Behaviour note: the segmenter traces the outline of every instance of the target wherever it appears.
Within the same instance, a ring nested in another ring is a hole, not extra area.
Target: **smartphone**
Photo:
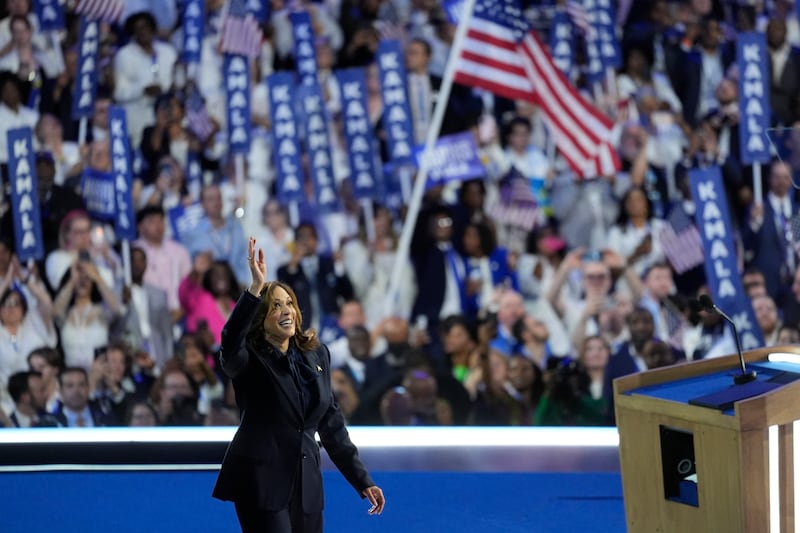
[[[83,262],[89,262],[91,261],[91,257],[88,251],[89,250],[80,250],[78,256],[79,260]]]

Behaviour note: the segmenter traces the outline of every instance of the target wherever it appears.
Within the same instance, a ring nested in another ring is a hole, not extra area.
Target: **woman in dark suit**
[[[216,498],[234,502],[239,521],[244,533],[318,533],[322,531],[323,490],[319,447],[313,436],[317,432],[330,458],[352,486],[372,504],[369,514],[381,514],[385,503],[383,492],[373,482],[348,435],[343,417],[333,396],[330,380],[330,357],[327,347],[319,342],[316,332],[312,330],[301,331],[302,317],[291,287],[279,282],[265,283],[266,269],[263,250],[259,249],[256,257],[255,239],[250,237],[248,259],[252,277],[251,285],[240,297],[221,334],[221,365],[226,374],[233,379],[237,402],[242,414],[240,426],[226,453],[213,494]]]

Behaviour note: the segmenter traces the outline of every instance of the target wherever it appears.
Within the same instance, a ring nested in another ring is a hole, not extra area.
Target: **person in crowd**
[[[134,204],[139,208],[150,206],[160,206],[166,211],[181,206],[186,206],[192,202],[192,196],[189,190],[184,169],[172,155],[165,155],[160,158],[154,171],[155,177],[153,182],[146,183],[138,178],[134,183],[133,192]]]
[[[216,185],[209,185],[202,189],[200,198],[204,213],[196,227],[181,236],[181,240],[184,245],[193,256],[206,251],[210,251],[213,259],[217,261],[226,261],[232,268],[239,286],[245,286],[248,280],[248,272],[238,265],[236,259],[246,253],[246,243],[241,223],[232,215],[227,217],[223,216],[223,206],[221,188]]]
[[[59,52],[63,55],[64,66],[63,70],[55,76],[45,78],[43,82],[39,109],[42,114],[51,114],[58,120],[62,127],[64,140],[77,143],[80,129],[79,120],[74,119],[72,115],[73,95],[78,68],[78,43],[71,45],[62,42]],[[98,92],[94,103],[101,99],[106,89],[98,87]],[[98,108],[95,107],[95,115]],[[106,104],[109,99],[105,98]]]
[[[197,385],[181,366],[180,360],[171,360],[151,388],[151,400],[157,412],[160,423],[167,426],[190,426],[202,424],[202,417],[198,411],[199,393]]]
[[[410,425],[421,426],[440,426],[453,425],[453,416],[451,408],[447,400],[439,396],[437,381],[430,368],[424,365],[420,367],[409,369],[403,378],[402,388],[407,391],[411,401],[410,405],[412,416]]]
[[[60,399],[59,381],[58,377],[63,367],[63,357],[57,348],[43,346],[33,350],[27,355],[28,371],[36,372],[41,375],[46,396],[45,409],[48,412],[52,412]]]
[[[469,378],[478,367],[477,343],[467,321],[462,315],[453,315],[441,321],[440,330],[444,352],[447,357],[446,361],[452,373],[453,377],[466,387],[468,383],[475,382]],[[474,388],[471,392],[474,397]]]
[[[185,112],[183,99],[177,93],[168,92],[158,96],[155,101],[155,124],[144,127],[140,148],[146,168],[142,173],[142,179],[145,184],[153,183],[158,176],[158,164],[162,157],[171,156],[177,160],[180,166],[186,167],[188,160],[188,153],[197,143],[185,125]]]
[[[27,106],[22,99],[21,88],[21,83],[15,74],[6,70],[0,72],[0,139],[6,139],[8,131],[17,128],[28,127],[33,129],[39,118],[38,111]],[[7,143],[0,143],[0,165],[7,165],[9,156]]]
[[[354,297],[353,288],[339,255],[323,255],[318,253],[318,234],[314,224],[307,222],[299,223],[295,231],[296,238],[290,262],[278,269],[277,279],[295,289],[298,299],[298,305],[304,312],[305,325],[317,329],[338,315],[342,303]]]
[[[496,287],[503,287],[518,290],[517,276],[514,271],[516,254],[509,254],[508,250],[497,246],[495,233],[489,225],[481,223],[468,223],[464,229],[463,242],[463,248],[466,278],[462,281],[462,311],[468,319],[474,321],[479,313],[488,309],[493,302]]]
[[[274,251],[266,257],[269,276],[274,278],[279,267],[290,262],[295,239],[294,229],[289,225],[288,214],[285,209],[275,197],[268,199],[263,205],[261,213],[261,225],[255,234],[258,241],[264,244],[265,249]]]
[[[354,388],[354,392],[358,393],[364,385],[366,374],[366,364],[372,356],[372,340],[369,331],[362,325],[355,324],[346,329],[345,338],[347,345],[347,354],[344,362],[334,369],[339,371],[350,380]],[[355,406],[352,411],[348,415],[348,421],[355,410]]]
[[[778,333],[776,344],[778,346],[800,344],[800,330],[797,326],[787,325],[783,324]]]
[[[154,101],[159,95],[168,91],[172,85],[174,68],[177,58],[177,54],[171,45],[156,39],[156,19],[148,12],[144,11],[131,14],[125,21],[125,31],[132,39],[114,55],[114,99],[122,105],[126,111],[129,132],[134,146],[138,146],[145,127],[154,122]]]
[[[525,317],[526,313],[523,299],[519,293],[511,289],[506,289],[501,292],[497,300],[497,335],[492,344],[502,352],[509,355],[516,352],[518,348],[518,342],[513,333],[514,326],[517,322]]]
[[[520,292],[525,300],[536,300],[541,296],[545,295],[554,277],[556,271],[566,255],[566,243],[558,234],[552,225],[548,225],[535,229],[528,234],[525,248],[518,258],[516,272]]]
[[[224,260],[212,260],[211,252],[198,252],[195,257],[192,270],[182,282],[179,288],[179,298],[185,314],[185,328],[187,332],[193,333],[198,331],[202,325],[211,333],[214,345],[220,345],[222,329],[230,314],[240,293],[239,284],[229,263]]]
[[[93,427],[114,426],[119,424],[112,411],[104,411],[100,403],[90,399],[88,373],[83,367],[67,367],[59,375],[59,381],[62,398],[54,409],[53,414],[62,426],[69,427]]]
[[[132,347],[141,349],[151,357],[153,362],[160,368],[173,356],[173,339],[172,322],[168,305],[166,292],[162,289],[144,281],[144,275],[147,269],[147,254],[141,247],[131,246],[131,285],[124,288],[122,296],[123,316],[114,326],[112,337],[125,340]]]
[[[163,208],[159,206],[149,206],[137,211],[137,226],[139,237],[132,245],[139,247],[146,253],[147,261],[143,281],[165,291],[167,295],[167,304],[174,322],[178,321],[183,315],[178,294],[179,284],[191,271],[191,259],[189,253],[183,245],[172,239],[166,238],[165,213]]]
[[[769,58],[770,86],[769,100],[774,122],[785,126],[792,124],[795,120],[800,119],[800,101],[797,96],[800,91],[800,52],[789,43],[787,37],[787,25],[786,20],[776,17],[769,20],[766,29],[766,34]]]
[[[98,272],[97,268],[86,258],[79,258],[64,276],[58,290],[53,306],[54,314],[61,333],[61,344],[64,354],[66,367],[82,367],[89,372],[97,350],[109,344],[110,338],[109,334],[112,322],[121,316],[119,301],[111,288],[107,285]]]
[[[59,238],[60,226],[67,214],[73,211],[80,211],[85,210],[84,200],[71,188],[60,184],[54,154],[50,152],[37,152],[35,159],[40,213],[42,221],[42,231],[45,253],[48,254],[59,247]],[[41,128],[42,122],[51,119],[46,117],[41,118],[39,128]]]
[[[761,330],[764,341],[764,346],[773,346],[777,345],[778,337],[782,324],[777,307],[773,299],[768,295],[764,294],[753,297],[751,301],[757,322]]]
[[[128,427],[155,427],[159,425],[158,414],[156,410],[150,402],[145,400],[139,400],[131,404],[124,420],[124,425]]]
[[[667,263],[655,263],[645,270],[642,283],[643,289],[639,305],[648,309],[653,316],[656,326],[656,337],[677,346],[682,345],[682,336],[688,325],[683,308],[687,307],[684,299],[675,294],[673,278],[673,271]]]
[[[690,313],[689,320],[693,327],[688,330],[684,336],[683,348],[684,352],[690,360],[698,360],[706,358],[713,358],[736,353],[736,341],[728,324],[718,313],[700,312],[694,310]],[[698,296],[702,294],[708,294],[708,288],[704,287],[698,292]]]
[[[58,289],[65,274],[69,272],[72,266],[79,258],[87,259],[94,265],[105,284],[110,287],[115,287],[116,274],[119,270],[121,263],[105,241],[101,230],[93,226],[89,214],[82,210],[69,210],[60,222],[58,237],[58,247],[47,255],[45,262],[45,268],[46,278],[53,292]]]
[[[43,64],[47,59],[37,47],[33,40],[33,29],[31,23],[25,15],[14,15],[10,17],[9,25],[11,32],[11,49],[0,58],[0,70],[13,72],[19,81],[22,101],[26,102],[29,107],[34,108],[39,105],[40,94],[45,74]]]
[[[505,148],[506,161],[507,167],[513,167],[530,182],[531,189],[540,208],[538,220],[539,225],[545,221],[549,213],[549,199],[547,195],[547,188],[553,176],[550,162],[543,152],[541,148],[531,143],[532,125],[530,119],[520,116],[516,116],[509,121],[506,127]]]
[[[35,265],[25,273],[16,258],[12,258],[8,272],[0,284],[0,406],[8,412],[11,407],[6,388],[8,377],[15,372],[27,370],[26,358],[31,351],[42,346],[55,347],[57,342],[57,334],[53,321],[54,310],[49,294],[44,285],[38,278],[38,272]]]
[[[741,226],[743,243],[746,251],[750,252],[752,258],[748,263],[764,274],[768,293],[774,300],[781,300],[791,284],[792,274],[798,267],[798,255],[791,239],[790,223],[798,211],[797,205],[793,198],[791,170],[785,162],[775,160],[770,167],[767,193],[762,204],[754,203],[750,206],[748,216]]]
[[[40,373],[33,371],[22,371],[14,374],[8,379],[8,393],[14,404],[14,408],[8,416],[13,427],[21,428],[44,427],[55,427],[59,426],[58,420],[45,410],[47,398],[45,385]]]
[[[381,513],[385,504],[383,492],[371,479],[347,433],[341,412],[337,406],[330,386],[330,362],[326,347],[320,344],[313,330],[301,330],[302,315],[291,287],[279,282],[267,283],[263,249],[256,250],[255,239],[250,239],[247,258],[252,277],[251,284],[240,298],[224,330],[221,360],[222,368],[234,382],[244,418],[225,456],[213,494],[217,498],[234,502],[243,531],[280,531],[289,528],[313,533],[322,531],[322,489],[318,445],[312,435],[318,431],[323,445],[349,483],[373,505],[369,514]],[[256,495],[264,488],[255,491],[249,488],[269,486],[268,497],[260,500]],[[258,468],[266,460],[279,467],[268,471]]]
[[[664,254],[659,236],[665,223],[661,220],[654,218],[652,203],[644,189],[640,187],[630,187],[621,200],[622,207],[616,224],[610,228],[608,233],[607,248],[622,256],[640,275],[650,266],[656,263],[664,261]]]
[[[113,341],[104,349],[99,350],[90,370],[89,375],[90,397],[99,402],[105,411],[112,411],[118,420],[124,420],[131,404],[136,401],[146,398],[155,378],[144,369],[135,364],[133,350],[126,343],[119,341]]]
[[[578,359],[566,359],[558,363],[551,373],[548,389],[538,406],[535,415],[535,425],[550,426],[554,425],[587,426],[607,425],[609,416],[609,406],[603,395],[604,374],[610,355],[610,346],[601,336],[590,336],[585,339],[579,351]]]
[[[180,361],[185,372],[192,380],[198,392],[197,412],[202,416],[208,416],[211,411],[212,404],[218,400],[223,400],[224,394],[224,385],[208,362],[208,355],[209,347],[204,344],[201,336],[188,333],[182,336],[178,344],[177,356]]]
[[[346,368],[334,368],[331,372],[331,382],[332,390],[346,423],[350,423],[352,415],[358,407],[360,401],[356,384],[350,374],[348,374]]]
[[[653,71],[653,45],[652,40],[650,43],[632,44],[625,48],[623,62],[624,67],[617,77],[617,85],[618,97],[621,102],[627,103],[628,120],[638,120],[638,111],[635,104],[637,94],[646,88],[652,91],[659,102],[665,102],[671,110],[680,113],[682,109],[681,101],[675,93],[669,80],[663,71]]]
[[[344,302],[341,307],[336,323],[325,328],[319,333],[321,340],[325,339],[325,344],[328,346],[331,357],[331,364],[334,369],[345,364],[351,359],[352,353],[350,341],[346,333],[353,327],[359,326],[366,329],[366,318],[363,307],[359,301],[354,299]],[[367,337],[371,344],[371,338],[367,329]],[[371,346],[366,353],[368,357],[371,352]]]
[[[549,332],[544,323],[530,315],[526,315],[519,318],[512,327],[512,333],[517,343],[517,353],[533,361],[540,371],[544,371],[548,366],[549,360],[553,355],[548,344]]]

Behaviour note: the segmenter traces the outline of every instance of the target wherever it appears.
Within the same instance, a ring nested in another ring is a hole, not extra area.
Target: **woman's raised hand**
[[[266,265],[264,259],[264,253],[262,249],[256,250],[256,242],[255,238],[250,236],[248,246],[248,262],[251,273],[251,284],[248,290],[254,295],[258,296],[265,283],[267,271]]]

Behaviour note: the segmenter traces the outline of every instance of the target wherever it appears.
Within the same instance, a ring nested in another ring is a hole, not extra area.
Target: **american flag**
[[[124,9],[124,0],[79,0],[75,9],[76,13],[92,20],[100,20],[111,23],[117,22],[122,16]]]
[[[568,0],[566,3],[566,12],[567,14],[575,25],[583,34],[588,39],[594,39],[596,35],[594,27],[592,23],[590,15],[580,0]]]
[[[185,103],[186,109],[187,129],[197,137],[201,142],[205,142],[214,131],[215,126],[208,114],[203,98],[199,91],[196,87],[192,86],[188,89],[187,99]]]
[[[705,259],[701,237],[697,228],[681,206],[676,205],[670,212],[659,236],[662,247],[666,256],[676,273],[681,274],[703,263]]]
[[[244,0],[229,0],[223,22],[220,43],[220,52],[241,55],[253,58],[261,54],[262,32],[258,22],[252,14],[248,12]]]
[[[587,101],[556,66],[552,58],[524,18],[517,0],[478,0],[464,43],[464,48],[456,68],[455,82],[482,88],[508,98],[525,100],[536,104],[544,113],[545,121],[559,151],[573,170],[580,176],[586,178],[614,174],[620,167],[619,158],[610,141],[613,122]]]

